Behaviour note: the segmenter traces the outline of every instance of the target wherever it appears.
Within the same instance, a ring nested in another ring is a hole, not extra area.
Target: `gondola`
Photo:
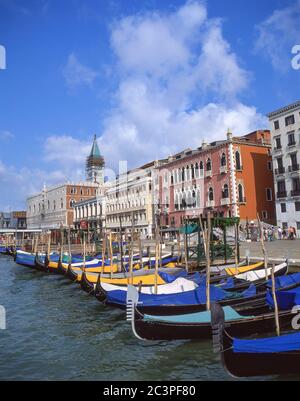
[[[151,289],[147,288],[143,291],[141,286],[139,293],[140,309],[143,313],[149,314],[160,315],[191,313],[195,311],[200,312],[206,310],[206,294],[205,281],[191,290],[183,292],[179,285],[176,291],[170,283],[170,293],[164,293],[161,291],[156,295],[153,285]],[[227,291],[212,285],[210,290],[211,300],[221,302],[223,306],[233,306],[241,304],[254,302],[259,309],[260,314],[269,309],[265,302],[266,286],[260,288],[260,292],[258,292],[254,284],[248,283],[248,287],[244,292],[238,293]],[[117,286],[105,286],[99,279],[96,286],[95,294],[97,299],[104,303],[124,309],[126,306],[126,286],[125,290]],[[163,289],[168,286],[159,286]]]
[[[37,269],[44,272],[48,272],[47,261],[48,260],[47,255],[41,255],[37,253],[35,257],[35,265]]]
[[[177,308],[188,313],[196,307],[199,309],[205,310],[206,300],[206,290],[205,283],[189,291],[182,291],[180,286],[174,286],[174,283],[158,286],[164,288],[165,294],[162,290],[157,294],[153,293],[153,286],[151,286],[151,293],[145,293],[141,292],[142,286],[139,290],[139,299],[143,313],[147,313],[149,311],[154,311],[159,314],[162,310],[164,314],[168,311]],[[109,305],[124,309],[126,308],[127,294],[127,286],[125,290],[117,286],[107,286],[99,280],[98,280],[95,291],[96,298]],[[251,286],[248,290],[241,294],[229,293],[214,286],[210,286],[210,296],[212,301],[228,302],[228,304],[232,304],[239,303],[244,301],[257,300],[255,285]],[[170,291],[175,291],[168,293],[167,288],[170,287]]]
[[[207,311],[180,315],[164,316],[160,316],[144,314],[140,312],[138,302],[139,296],[138,292],[133,286],[129,286],[128,292],[127,309],[127,314],[128,318],[131,322],[133,332],[138,338],[146,340],[180,340],[193,339],[202,340],[211,338],[211,313]],[[244,309],[238,309],[238,311],[233,308],[228,306],[224,307],[226,325],[229,324],[228,334],[232,336],[242,337],[251,335],[271,332],[275,330],[275,317],[273,311],[268,313],[255,315],[255,309],[245,305]],[[294,310],[279,312],[280,327],[284,330],[292,330],[292,320],[294,316]]]
[[[214,352],[219,353],[223,367],[231,376],[238,377],[252,377],[277,375],[300,374],[300,332],[298,331],[274,337],[251,339],[237,339],[228,334],[228,328],[225,329],[224,314],[223,308],[216,303],[212,308],[212,319],[213,341]]]
[[[34,254],[19,250],[16,253],[15,262],[20,265],[33,268],[36,268],[36,255]]]
[[[66,273],[65,271],[65,276],[69,278],[71,281],[76,282],[77,282],[77,279],[78,275],[72,270],[72,266],[73,265],[69,264]]]

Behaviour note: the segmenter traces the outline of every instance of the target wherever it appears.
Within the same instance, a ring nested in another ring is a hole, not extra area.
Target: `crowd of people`
[[[297,232],[296,228],[291,226],[287,228],[278,227],[272,226],[263,226],[262,233],[263,231],[263,237],[265,242],[271,242],[275,240],[297,240]],[[244,234],[245,238],[254,241],[258,241],[260,238],[260,232],[259,227],[254,224],[254,222],[247,227],[240,226],[240,231]]]

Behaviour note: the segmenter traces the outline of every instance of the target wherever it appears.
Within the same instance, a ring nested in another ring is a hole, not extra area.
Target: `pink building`
[[[201,148],[194,150],[189,149],[169,158],[169,162],[158,168],[155,190],[156,213],[160,218],[160,225],[168,227],[179,227],[183,222],[184,218],[196,218],[200,216],[206,216],[209,210],[214,216],[227,217],[240,217],[242,221],[256,220],[258,212],[263,221],[271,223],[275,222],[274,195],[274,188],[270,150],[270,131],[257,131],[243,137],[235,138],[228,132],[226,140],[214,142],[210,144],[203,143]]]

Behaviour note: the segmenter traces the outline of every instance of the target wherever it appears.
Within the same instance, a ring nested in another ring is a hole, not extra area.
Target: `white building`
[[[89,182],[85,182],[81,183],[68,183],[55,186],[48,188],[45,185],[41,193],[32,196],[27,199],[27,227],[30,229],[36,229],[49,230],[71,227],[73,226],[74,215],[74,211],[73,207],[76,202],[86,200],[96,196],[98,187],[98,184]]]
[[[104,187],[100,187],[97,192],[97,195],[93,198],[85,200],[78,202],[74,205],[74,227],[78,229],[83,229],[100,230],[105,227],[105,204]]]
[[[300,101],[268,114],[269,120],[271,125],[272,141],[272,153],[274,169],[276,194],[276,205],[277,221],[278,225],[284,228],[293,227],[297,229],[298,236],[300,236],[300,145]]]
[[[152,237],[155,225],[153,191],[153,177],[155,169],[155,161],[138,168],[127,172],[121,175],[116,180],[106,184],[106,227],[114,231],[120,231],[121,226],[123,232],[130,232],[132,227],[132,221],[134,220],[135,231],[140,232],[143,237]]]

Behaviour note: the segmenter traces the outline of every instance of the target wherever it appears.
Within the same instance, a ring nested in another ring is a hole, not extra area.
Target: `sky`
[[[200,146],[203,140],[224,139],[228,128],[237,136],[246,134],[256,129],[269,129],[267,113],[300,99],[300,69],[292,69],[292,48],[300,43],[300,0],[264,0],[247,2],[238,0],[28,0],[0,0],[0,46],[5,49],[6,69],[0,69],[0,211],[23,209],[26,204],[26,197],[40,190],[42,186],[84,179],[84,162],[91,148],[93,135],[97,134],[100,150],[106,161],[107,175],[113,178],[112,171],[118,174],[118,161],[127,161],[129,168],[140,166],[146,162],[170,155],[181,150]]]

